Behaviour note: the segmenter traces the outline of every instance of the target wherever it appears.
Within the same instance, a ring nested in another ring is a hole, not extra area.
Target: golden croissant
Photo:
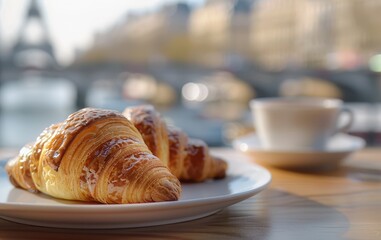
[[[43,131],[34,144],[25,146],[17,157],[8,162],[6,168],[12,183],[16,186],[32,191],[40,191],[54,197],[71,200],[94,201],[105,203],[135,203],[178,200],[181,192],[181,186],[179,181],[158,158],[151,153],[135,126],[120,113],[108,110],[86,108],[72,114],[62,123],[53,125]]]
[[[135,126],[141,134],[145,142],[154,155],[161,159],[173,174],[182,181],[200,182],[209,179],[216,179],[225,177],[227,166],[226,162],[210,155],[207,145],[202,140],[188,139],[187,135],[182,131],[173,127],[168,127],[162,119],[159,113],[150,105],[139,106],[127,108],[123,113]]]

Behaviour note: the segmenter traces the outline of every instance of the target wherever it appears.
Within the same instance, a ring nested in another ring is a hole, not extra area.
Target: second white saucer
[[[297,150],[299,151],[267,149],[262,148],[258,137],[254,134],[250,134],[237,139],[233,141],[233,147],[237,150],[250,154],[258,163],[284,168],[311,168],[326,165],[337,165],[352,153],[364,147],[366,142],[361,138],[345,134],[338,134],[330,139],[325,150]]]

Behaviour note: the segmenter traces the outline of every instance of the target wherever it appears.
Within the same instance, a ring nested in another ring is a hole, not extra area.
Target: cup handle
[[[336,133],[340,133],[347,132],[349,130],[352,125],[354,121],[354,114],[351,110],[347,108],[343,108],[341,111],[340,116],[342,115],[346,115],[348,116],[348,120],[347,121],[344,125],[337,128]]]

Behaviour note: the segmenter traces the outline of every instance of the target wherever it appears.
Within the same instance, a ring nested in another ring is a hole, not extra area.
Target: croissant
[[[201,140],[191,139],[182,131],[173,127],[168,127],[162,119],[159,113],[150,105],[142,105],[144,106],[130,107],[125,109],[123,113],[135,126],[141,134],[145,142],[154,155],[161,159],[173,174],[182,181],[200,182],[209,179],[216,179],[225,177],[227,167],[227,163],[221,159],[214,157],[209,154],[208,146]]]
[[[43,131],[34,144],[29,144],[22,148],[19,155],[7,163],[6,169],[12,183],[16,186],[34,192],[40,191],[57,198],[73,200],[92,201],[104,203],[137,203],[178,200],[181,192],[181,186],[179,181],[157,157],[153,155],[144,143],[141,135],[131,122],[120,113],[108,110],[85,108],[70,115],[66,121],[51,126]]]

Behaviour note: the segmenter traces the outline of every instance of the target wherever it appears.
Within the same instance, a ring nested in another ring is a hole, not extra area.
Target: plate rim
[[[261,172],[262,178],[257,182],[254,185],[251,189],[235,193],[225,195],[183,200],[162,202],[142,203],[116,204],[99,204],[95,202],[94,204],[70,204],[62,203],[64,204],[45,205],[40,203],[0,202],[0,210],[11,210],[22,211],[26,210],[50,212],[51,211],[59,212],[71,210],[83,212],[98,210],[96,212],[111,211],[118,211],[122,210],[129,211],[154,210],[158,210],[169,207],[172,209],[175,208],[179,208],[189,206],[201,206],[218,203],[231,201],[236,202],[246,199],[262,191],[268,187],[272,180],[272,175],[266,168],[246,160],[244,162],[249,165],[254,169]],[[228,163],[234,163],[234,160],[228,160]],[[246,174],[240,173],[239,176],[243,177]],[[219,180],[211,180],[215,182]],[[1,162],[7,160],[0,160]]]

